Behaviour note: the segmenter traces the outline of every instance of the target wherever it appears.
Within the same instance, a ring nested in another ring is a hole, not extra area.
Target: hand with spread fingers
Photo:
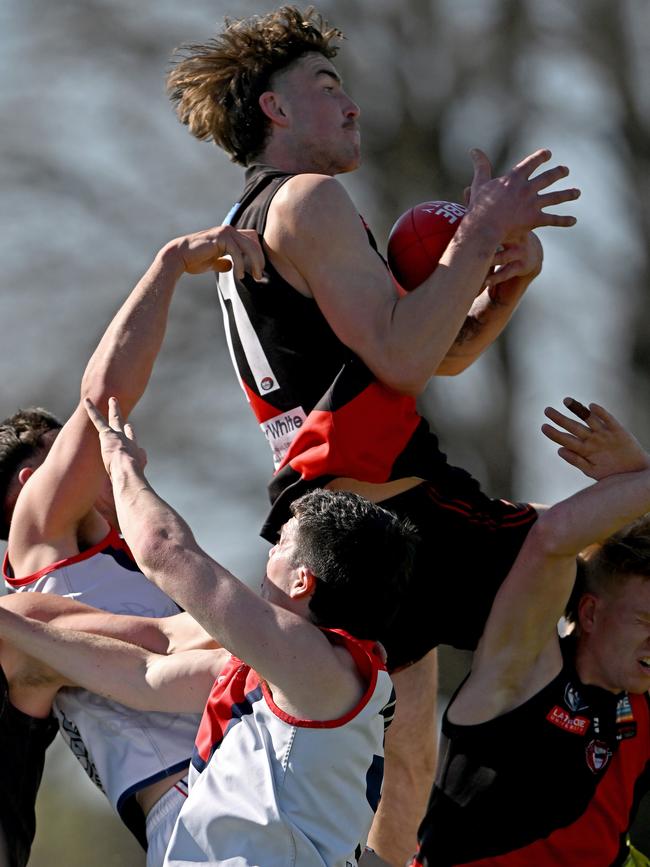
[[[128,422],[124,422],[121,415],[119,404],[116,398],[110,397],[109,402],[108,421],[90,399],[85,399],[84,404],[89,417],[99,434],[102,457],[109,478],[116,459],[125,456],[142,472],[146,463],[146,453],[138,445],[132,425]]]
[[[559,446],[558,453],[565,461],[579,469],[588,477],[599,480],[615,474],[639,471],[650,467],[650,456],[637,441],[618,421],[614,416],[598,404],[592,403],[587,407],[573,398],[567,397],[563,402],[567,409],[577,417],[578,421],[551,407],[545,408],[545,416],[562,430],[545,423],[541,428],[544,435]]]
[[[556,214],[545,210],[580,198],[580,190],[573,187],[548,192],[548,188],[569,175],[569,167],[558,165],[534,175],[533,173],[552,158],[549,149],[541,149],[527,156],[502,176],[493,178],[491,164],[486,154],[477,148],[471,152],[474,168],[474,174],[470,189],[468,209],[464,222],[471,220],[473,212],[489,214],[491,226],[502,242],[511,236],[542,226],[569,227],[577,222],[574,216]]]

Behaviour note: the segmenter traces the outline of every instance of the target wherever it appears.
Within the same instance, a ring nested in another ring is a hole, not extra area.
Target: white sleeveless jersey
[[[339,720],[322,722],[292,718],[275,705],[267,686],[251,668],[233,656],[212,689],[201,723],[192,760],[189,796],[180,813],[166,855],[164,867],[201,863],[213,865],[275,867],[352,867],[360,856],[379,800],[383,776],[383,734],[394,713],[394,694],[391,682],[373,642],[359,641],[338,630],[324,630],[332,640],[342,644],[350,651],[368,687],[355,709]]]
[[[188,766],[201,715],[145,712],[131,709],[81,689],[66,689],[59,692],[54,707],[63,736],[88,775],[104,793],[130,829],[144,843],[144,819],[134,796],[140,789]],[[179,607],[139,571],[126,545],[117,532],[112,531],[100,543],[79,554],[55,563],[25,578],[14,578],[5,556],[4,577],[9,588],[15,591],[33,591],[66,596],[113,613],[141,616],[164,617],[179,613]]]

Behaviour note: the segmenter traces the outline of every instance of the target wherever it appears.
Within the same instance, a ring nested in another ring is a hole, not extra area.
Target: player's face
[[[297,528],[297,519],[293,517],[283,525],[278,543],[270,549],[266,571],[262,584],[261,593],[262,597],[267,600],[283,607],[287,607],[290,600],[289,591],[296,571],[293,562],[293,558],[295,547],[295,535]]]
[[[360,151],[359,108],[343,90],[341,78],[332,63],[321,54],[314,52],[305,55],[276,77],[272,87],[280,94],[290,125],[291,150],[302,160],[302,170],[334,175],[356,169],[360,161]]]
[[[650,689],[650,580],[632,576],[612,597],[597,597],[592,628],[585,639],[593,681],[614,693],[623,690],[633,693],[642,693]]]

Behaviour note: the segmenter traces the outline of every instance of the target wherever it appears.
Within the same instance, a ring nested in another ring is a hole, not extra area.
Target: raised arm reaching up
[[[469,724],[490,719],[518,705],[551,679],[562,667],[556,627],[569,599],[576,575],[576,556],[590,544],[601,541],[650,509],[650,458],[638,443],[612,415],[595,403],[587,407],[568,397],[564,404],[582,421],[577,421],[552,408],[546,409],[546,415],[564,430],[544,424],[543,431],[547,437],[560,445],[560,456],[598,481],[591,486],[554,505],[540,517],[529,533],[517,559],[496,597],[474,660],[471,674],[452,705],[453,721]]]
[[[262,253],[254,233],[236,230],[225,226],[175,239],[163,247],[111,322],[89,362],[82,380],[81,397],[90,397],[100,406],[106,407],[109,394],[118,394],[126,413],[130,411],[144,391],[165,334],[169,308],[177,282],[183,273],[198,274],[208,270],[225,271],[231,268],[240,276],[247,270],[257,279],[262,275]],[[107,531],[106,523],[93,508],[105,480],[95,434],[81,403],[57,436],[43,464],[34,473],[34,466],[24,467],[18,472],[19,494],[11,521],[9,556],[15,574],[29,574],[54,561],[77,553],[79,546],[88,547],[99,541]]]

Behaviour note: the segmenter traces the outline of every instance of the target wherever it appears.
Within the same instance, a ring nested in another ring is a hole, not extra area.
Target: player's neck
[[[576,645],[575,668],[579,678],[582,683],[589,686],[595,686],[615,694],[621,692],[622,688],[610,680],[599,664],[597,656],[591,652],[586,639],[578,636]]]
[[[255,158],[254,163],[269,166],[283,172],[294,174],[312,173],[333,176],[338,173],[334,170],[329,171],[322,166],[318,160],[312,159],[307,152],[295,152],[282,146],[275,142],[271,141],[264,150]]]

